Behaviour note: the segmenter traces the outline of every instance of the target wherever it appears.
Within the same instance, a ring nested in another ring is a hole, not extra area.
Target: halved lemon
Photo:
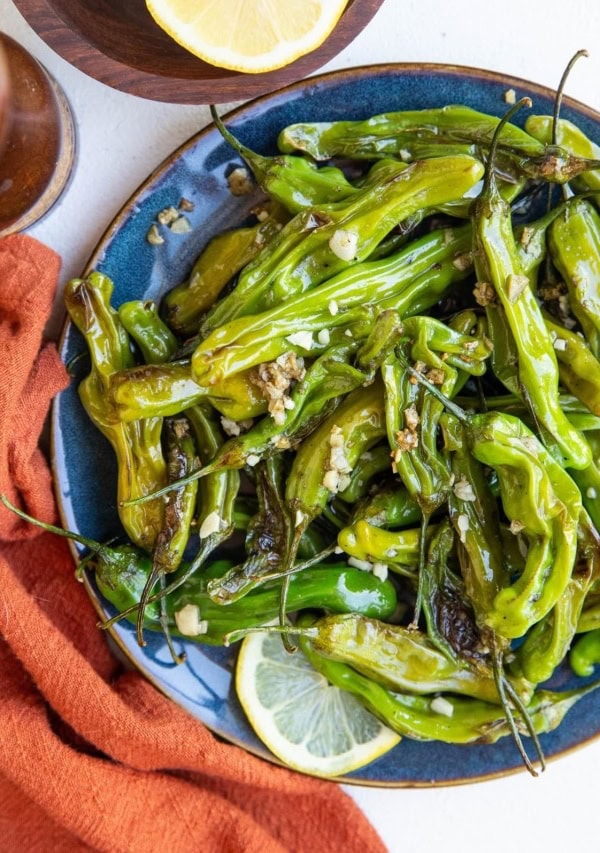
[[[280,636],[276,634],[258,633],[247,636],[241,644],[236,673],[236,685],[238,697],[256,734],[281,761],[298,771],[318,776],[331,777],[348,773],[375,760],[397,744],[401,738],[381,722],[351,694],[329,684],[327,680],[314,669],[300,650],[292,654],[285,650]]]
[[[155,21],[177,42],[193,54],[214,65],[248,73],[266,72],[284,66],[321,45],[333,29],[349,0],[146,0],[147,7]]]

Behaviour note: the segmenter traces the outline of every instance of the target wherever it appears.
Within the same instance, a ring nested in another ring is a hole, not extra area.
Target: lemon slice
[[[236,674],[236,685],[238,697],[256,734],[281,761],[296,770],[317,776],[332,777],[348,773],[378,758],[398,743],[401,738],[364,708],[352,694],[330,685],[324,677],[316,672],[300,650],[292,654],[285,650],[280,636],[276,634],[257,633],[246,637],[241,645]]]
[[[349,0],[146,0],[147,7],[157,24],[182,46],[208,63],[230,69],[250,73],[266,72],[284,66],[321,45],[333,29]]]

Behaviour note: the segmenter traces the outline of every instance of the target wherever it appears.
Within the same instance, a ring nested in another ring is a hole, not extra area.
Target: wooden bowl
[[[350,0],[336,28],[319,48],[281,69],[263,74],[245,74],[209,65],[183,49],[158,27],[146,9],[145,0],[14,0],[16,6],[38,35],[63,58],[90,76],[121,91],[154,100],[189,104],[216,103],[247,99],[275,90],[310,74],[326,63],[351,42],[369,22],[384,0]]]

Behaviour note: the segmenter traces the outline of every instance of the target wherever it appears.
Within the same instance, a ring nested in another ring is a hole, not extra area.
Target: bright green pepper
[[[197,348],[193,357],[194,378],[205,384],[262,361],[272,360],[290,350],[305,355],[323,352],[338,335],[344,336],[349,327],[354,337],[360,334],[360,328],[349,325],[357,318],[369,316],[368,306],[375,306],[381,311],[392,309],[405,316],[430,308],[450,286],[466,277],[471,270],[470,245],[470,230],[468,226],[456,229],[444,229],[425,236],[384,260],[364,262],[342,272],[311,290],[310,295],[289,300],[263,313],[230,321],[208,336]],[[297,342],[301,337],[306,338],[304,348]],[[364,327],[366,332],[372,329],[368,322]]]
[[[285,155],[272,157],[264,157],[251,150],[237,140],[231,132],[226,128],[215,109],[211,105],[211,115],[219,131],[224,138],[249,166],[257,182],[264,191],[283,205],[292,213],[296,213],[307,207],[339,201],[355,194],[360,191],[350,183],[340,169],[333,167],[317,168],[313,162],[302,157]]]
[[[202,317],[213,305],[225,287],[278,233],[282,225],[276,218],[269,216],[255,225],[224,232],[211,239],[194,264],[188,280],[174,288],[163,298],[162,309],[166,322],[177,333],[183,335],[192,335],[196,333]]]
[[[161,364],[171,359],[177,351],[178,345],[176,338],[159,317],[156,303],[149,301],[131,301],[120,306],[118,312],[121,323],[139,347],[146,364]]]
[[[323,617],[311,629],[310,640],[315,651],[330,658],[350,665],[360,673],[390,690],[422,695],[444,691],[470,696],[487,702],[498,703],[499,698],[494,678],[483,653],[477,662],[462,660],[458,663],[451,660],[431,643],[428,637],[418,631],[363,617],[355,613]],[[518,692],[529,698],[532,689],[521,679],[514,679],[513,683]]]
[[[496,350],[503,351],[510,359],[518,375],[518,383],[500,376],[510,390],[523,396],[534,412],[536,417],[548,431],[560,449],[569,467],[584,468],[590,463],[589,450],[559,407],[559,375],[555,349],[544,323],[543,317],[516,249],[509,206],[499,195],[493,169],[489,167],[482,193],[474,203],[472,216],[475,266],[480,288],[491,285],[498,304],[492,308],[490,300],[485,300],[489,334]],[[511,343],[507,348],[505,338],[498,335],[499,327],[505,324]]]
[[[592,585],[598,578],[600,570],[600,537],[588,520],[584,520],[579,529],[579,545],[577,562],[564,592],[550,612],[532,627],[515,653],[515,660],[511,668],[515,672],[521,674],[533,683],[541,683],[549,679],[566,656],[577,629],[585,598]]]
[[[548,231],[550,255],[568,288],[569,303],[572,313],[579,322],[592,353],[598,358],[600,357],[600,216],[587,199],[575,198],[565,205],[562,214],[555,219]]]
[[[600,661],[600,629],[596,629],[590,631],[577,640],[570,653],[569,660],[571,667],[577,676],[584,677],[588,677],[593,674],[594,668]]]
[[[420,741],[438,741],[446,743],[493,743],[512,732],[499,705],[445,693],[440,697],[421,696],[389,690],[345,664],[316,653],[308,637],[300,636],[299,640],[303,652],[313,667],[333,685],[358,697],[365,707],[391,728],[403,736]],[[539,734],[554,730],[577,701],[594,689],[595,685],[566,692],[540,691],[534,694],[527,708],[534,730]],[[518,724],[522,733],[526,734],[528,730],[520,720]],[[299,621],[301,627],[311,624],[313,619]],[[600,637],[597,648],[598,661],[600,661]]]
[[[341,156],[355,159],[397,155],[405,158],[436,156],[436,151],[446,154],[466,145],[469,153],[479,155],[477,150],[490,148],[500,120],[462,105],[449,105],[442,108],[385,113],[363,121],[349,121],[297,124],[286,127],[279,135],[278,144],[282,152],[303,151],[318,160]],[[599,168],[597,159],[588,160],[570,153],[567,146],[553,146],[544,144],[525,131],[512,124],[505,123],[500,130],[499,145],[503,154],[502,166],[508,169],[510,177],[515,181],[515,173],[535,179],[543,179],[563,183],[590,169]]]
[[[92,273],[87,280],[74,279],[67,284],[65,292],[66,307],[72,320],[85,338],[92,360],[92,370],[79,386],[79,394],[83,405],[94,424],[111,444],[117,458],[117,506],[120,520],[130,541],[150,551],[163,524],[164,510],[161,500],[152,500],[138,506],[124,506],[127,500],[150,494],[163,486],[166,481],[166,467],[161,448],[162,418],[152,417],[126,424],[114,421],[109,400],[109,386],[114,373],[131,367],[133,359],[128,336],[110,302],[114,286],[109,278],[99,273]]]
[[[376,181],[342,204],[317,207],[300,213],[284,227],[278,236],[244,270],[234,291],[219,303],[209,315],[202,328],[203,337],[220,326],[238,317],[259,313],[306,292],[354,263],[364,261],[396,224],[415,212],[461,196],[481,178],[483,166],[471,157],[458,156],[429,161],[420,161],[407,168],[400,164],[383,172]],[[336,241],[348,235],[352,251],[337,250]]]

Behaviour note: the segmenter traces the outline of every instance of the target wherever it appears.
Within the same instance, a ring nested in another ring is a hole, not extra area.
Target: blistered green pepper
[[[456,156],[430,161],[422,161],[405,168],[401,163],[384,171],[378,180],[344,203],[318,207],[301,212],[285,226],[280,233],[244,270],[234,291],[219,303],[209,315],[202,328],[203,337],[225,323],[239,317],[258,313],[304,293],[352,264],[366,260],[372,251],[397,223],[419,210],[459,197],[482,177],[483,166],[471,157]]]
[[[434,740],[446,743],[493,743],[512,732],[501,708],[496,704],[475,699],[456,696],[450,693],[433,697],[389,690],[342,662],[330,659],[315,651],[308,637],[300,636],[299,641],[303,652],[316,671],[322,674],[332,685],[352,693],[376,716],[391,728],[403,736],[420,741]],[[534,731],[539,734],[554,730],[577,701],[598,685],[565,692],[539,691],[534,694],[527,708]],[[310,626],[313,620],[300,619],[300,627]],[[529,732],[520,719],[518,724],[522,734]],[[600,662],[600,637],[597,648],[597,658]]]
[[[92,361],[92,370],[79,386],[79,394],[83,405],[92,421],[110,443],[115,453],[118,467],[117,482],[117,506],[120,520],[130,541],[150,551],[163,524],[164,513],[162,501],[152,500],[138,506],[126,506],[125,502],[154,492],[166,484],[166,467],[161,448],[162,419],[158,417],[139,419],[131,423],[115,422],[109,399],[109,387],[113,374],[133,366],[133,357],[128,336],[110,302],[114,286],[109,278],[99,273],[92,273],[86,280],[74,279],[67,284],[65,291],[65,303],[71,318],[86,340]]]
[[[196,261],[187,280],[167,293],[162,303],[163,314],[170,328],[182,335],[196,335],[202,316],[212,307],[227,284],[272,240],[282,227],[275,217],[268,216],[254,225],[223,232],[210,240]]]
[[[444,691],[473,697],[490,703],[499,703],[499,697],[492,672],[482,651],[479,659],[453,661],[433,645],[423,633],[354,614],[327,616],[316,622],[310,635],[310,641],[315,651],[330,658],[350,665],[359,672],[390,690],[423,695]],[[515,679],[512,684],[527,700],[531,694],[530,686],[521,679]]]
[[[579,321],[589,347],[597,359],[600,355],[600,216],[590,202],[583,198],[575,198],[565,205],[562,213],[554,221],[548,231],[550,255],[568,288],[569,306],[575,318]]]
[[[503,375],[499,376],[510,390],[523,396],[539,421],[548,431],[559,448],[568,466],[582,468],[590,463],[589,451],[577,431],[571,426],[559,405],[559,375],[555,349],[546,328],[542,314],[516,249],[510,209],[499,193],[492,163],[487,172],[483,191],[472,206],[475,268],[478,279],[478,293],[490,288],[490,294],[480,300],[485,304],[488,320],[488,333],[496,351],[501,351],[518,377],[517,383],[512,376],[507,382]],[[505,334],[499,333],[502,326],[506,328]],[[498,305],[490,307],[496,299]]]

